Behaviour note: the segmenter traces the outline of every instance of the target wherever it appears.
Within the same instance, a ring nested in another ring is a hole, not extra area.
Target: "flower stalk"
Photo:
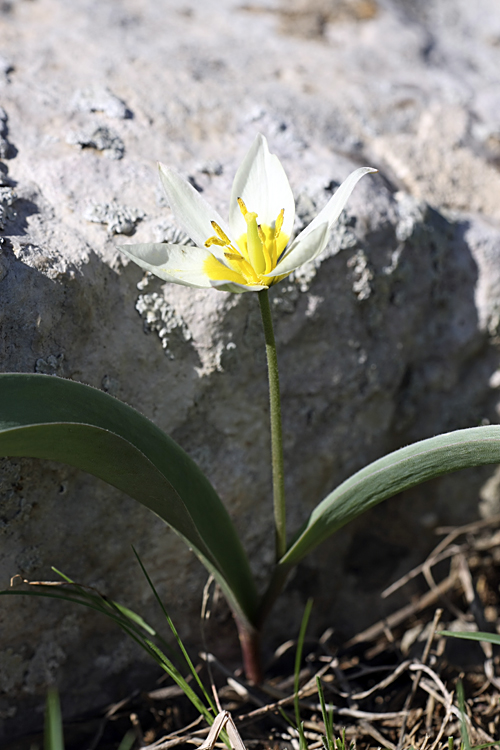
[[[287,548],[286,531],[286,514],[284,476],[283,445],[279,378],[276,347],[268,292],[266,288],[258,293],[265,340],[268,370],[268,375],[270,406],[271,448],[272,460],[273,501],[274,509],[276,564],[285,553]]]

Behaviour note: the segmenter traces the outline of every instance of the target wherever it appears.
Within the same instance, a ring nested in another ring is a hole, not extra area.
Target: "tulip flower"
[[[262,135],[258,135],[238,170],[233,183],[229,209],[229,223],[225,222],[192,185],[163,164],[159,165],[161,180],[176,221],[194,242],[195,246],[164,243],[125,245],[120,248],[127,256],[144,269],[167,281],[197,288],[210,288],[237,293],[266,290],[302,265],[315,259],[327,245],[332,227],[338,218],[356,184],[363,175],[377,170],[367,167],[358,169],[351,173],[316,217],[295,239],[291,240],[295,214],[294,198],[285,172],[278,158],[269,152],[267,141]]]

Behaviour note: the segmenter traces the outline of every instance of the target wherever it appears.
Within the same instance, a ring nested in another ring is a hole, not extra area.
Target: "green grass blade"
[[[135,617],[131,620],[126,616],[121,616],[123,611],[131,611],[124,607],[109,608],[110,601],[103,599],[99,602],[99,597],[88,593],[79,585],[78,587],[84,594],[80,600],[67,596],[54,594],[49,590],[45,592],[10,592],[21,594],[47,596],[53,598],[59,598],[78,603],[101,612],[117,623],[125,633],[129,636],[151,656],[172,677],[198,709],[203,705],[196,695],[170,660],[160,649],[142,634],[141,628],[137,628]],[[94,604],[97,599],[99,604]],[[67,576],[63,576],[68,580]]]
[[[298,727],[299,735],[299,750],[307,750],[308,744],[307,746],[307,742],[304,731],[304,723],[305,722],[301,721]]]
[[[297,728],[299,732],[299,741],[307,746],[304,735],[304,732],[300,716],[299,697],[300,669],[302,657],[304,640],[313,604],[313,600],[309,599],[306,604],[301,623],[297,645],[294,670],[294,709]]]
[[[297,729],[296,725],[290,718],[282,706],[278,706],[277,708],[279,713],[283,719],[288,725],[294,729]]]
[[[333,733],[333,711],[327,709],[326,703],[324,697],[324,693],[320,677],[316,675],[316,684],[321,708],[322,716],[325,727],[326,737],[322,739],[326,750],[335,750],[335,739]]]
[[[109,598],[91,587],[83,586],[77,583],[53,566],[50,568],[67,583],[72,585],[80,592],[82,596],[93,601],[99,601],[102,605],[103,609],[103,613],[107,614],[107,609],[110,608],[116,610],[121,614],[136,624],[151,636],[157,635],[156,631],[139,615],[125,606]]]
[[[346,731],[345,726],[342,730],[341,738],[339,738],[337,742],[337,746],[339,750],[346,750],[347,747],[346,742]],[[348,746],[348,750],[352,750],[352,748],[355,748],[355,741],[351,741]]]
[[[446,636],[476,641],[487,642],[496,645],[500,645],[500,634],[483,632],[470,632],[466,631],[462,632],[448,631],[439,631],[438,634]]]
[[[62,722],[59,698],[56,688],[49,688],[46,701],[44,732],[44,750],[64,750],[64,746]]]
[[[8,589],[4,591],[0,591],[0,595],[7,596],[41,596],[53,599],[59,599],[86,607],[104,615],[115,622],[120,628],[161,665],[156,653],[152,651],[142,631],[149,634],[157,635],[155,630],[150,626],[136,613],[106,597],[94,590],[76,583],[68,576],[53,567],[52,569],[59,575],[70,588],[62,585],[40,584],[31,584],[32,589],[24,590]]]
[[[118,750],[131,750],[135,741],[135,733],[133,730],[129,730],[124,736],[121,741],[118,747]]]
[[[464,750],[471,750],[471,747],[467,727],[466,721],[465,704],[465,699],[464,694],[463,685],[461,681],[457,682],[457,693],[459,706],[460,716],[460,724],[462,743]]]
[[[257,593],[246,556],[228,514],[216,492],[196,465],[179,446],[151,422],[136,411],[105,393],[80,383],[40,374],[0,374],[0,457],[23,456],[61,461],[93,474],[130,495],[162,518],[184,539],[218,581],[230,605],[242,620],[250,625],[254,622],[257,606]]]
[[[158,657],[158,661],[162,667],[183,691],[187,698],[192,702],[195,707],[204,717],[210,725],[213,723],[214,717],[200,699],[181,674],[172,663],[155,644],[146,640],[149,646]]]
[[[151,653],[150,649],[145,643],[145,638],[139,627],[122,616],[118,609],[115,611],[111,608],[106,607],[103,602],[99,601],[97,596],[93,598],[89,596],[85,597],[76,594],[60,594],[49,586],[45,587],[40,586],[40,589],[46,589],[37,591],[31,590],[20,591],[16,590],[8,590],[0,591],[0,595],[15,596],[35,596],[57,599],[85,606],[107,616],[114,621],[145,650],[158,661],[156,655]]]
[[[424,481],[464,468],[488,464],[500,463],[500,425],[490,425],[451,432],[421,441],[394,452],[376,461],[350,477],[325,498],[312,512],[307,522],[294,538],[287,552],[281,559],[279,565],[286,568],[297,563],[318,545],[343,526],[376,504]]]
[[[21,591],[11,590],[1,591],[0,595],[33,596],[42,596],[77,603],[100,612],[116,622],[126,634],[130,637],[163,668],[182,690],[195,706],[198,711],[203,714],[210,724],[214,720],[212,715],[167,656],[154,644],[142,634],[143,628],[137,626],[135,618],[131,620],[122,614],[121,610],[107,607],[108,601],[102,600],[97,596],[84,591],[84,595],[78,595],[62,594],[47,585],[46,590],[34,591]],[[63,576],[66,580],[70,580],[67,576]]]
[[[162,611],[172,632],[180,650],[191,673],[201,690],[209,706],[216,714],[216,708],[211,698],[206,690],[178,633],[175,626],[152,581],[135,548],[133,548],[134,553],[138,561],[144,575]]]
[[[152,627],[148,625],[142,617],[136,613],[125,606],[113,601],[112,604],[121,614],[129,620],[135,623],[146,632],[151,636],[157,635],[156,631]]]

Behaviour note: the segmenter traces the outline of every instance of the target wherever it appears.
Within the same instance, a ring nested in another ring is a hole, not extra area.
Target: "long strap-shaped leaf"
[[[421,441],[396,451],[372,463],[346,480],[323,500],[312,512],[308,520],[292,542],[279,564],[286,567],[294,565],[319,544],[340,528],[376,504],[426,480],[467,467],[500,463],[500,426],[492,425],[455,431]]]
[[[26,456],[60,461],[82,469],[108,482],[140,502],[166,521],[189,545],[218,580],[230,604],[241,619],[251,625],[255,617],[257,596],[248,561],[228,514],[216,492],[199,468],[177,444],[144,416],[111,396],[89,386],[55,377],[35,374],[0,374],[0,456]]]

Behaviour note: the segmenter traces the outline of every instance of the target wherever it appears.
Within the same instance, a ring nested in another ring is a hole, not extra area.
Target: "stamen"
[[[221,228],[215,221],[211,221],[211,224],[213,228],[216,232],[222,241],[223,240],[225,245],[227,245],[231,244],[231,241]]]
[[[276,220],[275,225],[275,239],[277,239],[280,235],[283,224],[284,218],[284,207],[280,212]]]
[[[263,245],[262,249],[265,262],[265,266],[264,273],[268,273],[273,269],[272,262],[272,250],[268,243],[264,242],[263,241]],[[271,245],[275,245],[274,241]]]
[[[239,206],[242,214],[243,214],[244,217],[246,217],[248,210],[243,200],[239,197],[238,196],[237,201]]]
[[[264,231],[262,230],[261,225],[258,225],[257,227],[258,235],[264,247],[266,243],[266,237]]]
[[[223,247],[227,246],[228,243],[218,237],[213,236],[206,240],[206,242],[204,243],[207,248],[213,245],[215,245]]]
[[[257,275],[251,264],[240,255],[236,255],[232,253],[225,253],[224,255],[234,269],[239,273],[243,274],[246,280],[257,284],[259,280]]]

